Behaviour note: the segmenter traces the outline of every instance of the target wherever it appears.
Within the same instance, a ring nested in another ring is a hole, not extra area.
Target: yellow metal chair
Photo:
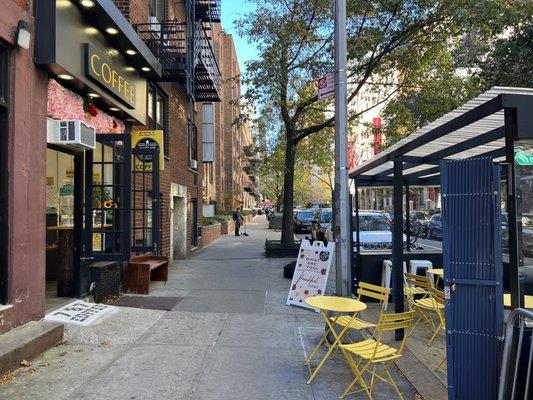
[[[432,287],[430,279],[426,276],[421,276],[408,273],[404,274],[405,281],[404,294],[410,306],[414,305],[413,304],[415,295],[426,297],[429,295],[429,289]]]
[[[433,341],[437,336],[440,330],[446,331],[445,318],[445,312],[444,314],[445,306],[445,301],[444,292],[435,288],[430,288],[430,295],[434,303],[434,309],[438,317],[438,325],[436,325],[434,333],[427,346],[431,346]]]
[[[375,285],[364,282],[359,282],[357,292],[357,300],[362,301],[363,298],[369,298],[377,300],[381,303],[380,317],[384,313],[390,293],[390,288]],[[361,331],[365,329],[375,328],[376,324],[364,320],[359,318],[352,318],[347,315],[336,316],[330,317],[330,320],[334,323],[344,328],[344,327],[348,326],[349,329],[359,330]]]
[[[427,311],[423,306],[419,307],[416,301],[423,300],[421,305],[425,304],[425,300],[429,298],[430,287],[432,287],[430,279],[426,276],[415,275],[408,273],[404,274],[405,281],[404,294],[409,308],[416,311],[418,316],[411,332],[418,324],[421,320],[424,322],[429,324],[433,327],[433,323]],[[415,298],[416,295],[418,299]]]
[[[397,329],[407,329],[412,325],[415,313],[415,310],[402,313],[398,313],[382,314],[379,321],[372,338],[355,343],[341,345],[339,346],[345,356],[346,360],[353,372],[355,377],[340,397],[343,398],[349,394],[353,394],[364,391],[371,400],[374,385],[380,380],[387,383],[393,387],[400,399],[403,399],[402,395],[389,371],[395,360],[402,356],[408,335],[405,335],[398,349],[382,342],[383,333],[389,331],[393,331]],[[383,376],[376,373],[376,365],[382,365],[383,369]],[[369,373],[371,376],[370,384],[367,383],[364,377],[365,373]],[[359,384],[361,388],[354,391],[350,391],[355,384]]]
[[[444,318],[444,295],[442,291],[434,288],[430,288],[430,296],[420,299],[414,301],[414,309],[417,311],[418,317],[411,331],[412,332],[421,320],[428,323],[431,327],[433,334],[428,344],[430,346],[438,333],[441,329],[445,329]],[[433,313],[437,314],[437,324],[435,324]]]

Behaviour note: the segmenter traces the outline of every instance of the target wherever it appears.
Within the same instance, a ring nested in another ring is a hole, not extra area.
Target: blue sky
[[[222,18],[222,28],[228,33],[232,34],[237,52],[242,73],[245,69],[245,61],[252,59],[257,58],[257,50],[253,45],[249,44],[245,38],[238,36],[237,31],[233,23],[233,21],[240,18],[250,11],[254,9],[254,5],[247,0],[222,0],[221,4]]]

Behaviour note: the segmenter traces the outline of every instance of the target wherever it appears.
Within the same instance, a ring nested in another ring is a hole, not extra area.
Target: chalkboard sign
[[[316,241],[312,244],[307,240],[302,240],[290,289],[286,304],[299,306],[313,309],[305,303],[305,298],[320,295],[324,295],[334,252],[334,243],[329,243],[326,247],[322,241]]]

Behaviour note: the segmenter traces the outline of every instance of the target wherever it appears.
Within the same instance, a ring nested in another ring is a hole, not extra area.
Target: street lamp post
[[[351,211],[349,207],[348,171],[347,166],[347,73],[346,69],[347,59],[346,14],[346,0],[335,0],[335,171],[334,212],[336,247],[336,291],[338,295],[347,296],[351,294],[351,287],[352,283],[351,274],[350,251],[352,252],[350,236],[350,225]]]

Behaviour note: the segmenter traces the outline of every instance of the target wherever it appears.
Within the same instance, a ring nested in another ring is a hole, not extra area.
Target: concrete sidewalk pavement
[[[279,232],[268,231],[265,217],[257,217],[248,227],[249,237],[225,236],[187,260],[176,262],[171,269],[168,283],[153,288],[151,296],[183,296],[182,301],[170,312],[125,308],[90,327],[65,327],[65,343],[51,350],[14,373],[12,378],[0,386],[0,399],[196,399],[200,400],[229,399],[336,399],[353,377],[342,360],[330,360],[310,386],[306,384],[308,373],[303,364],[307,354],[323,333],[324,324],[315,312],[285,306],[290,281],[283,278],[282,268],[290,259],[264,259],[264,242],[267,237],[279,237]],[[393,390],[381,383],[374,391],[374,399],[395,399]],[[395,372],[406,399],[415,399],[415,393],[407,381]]]

